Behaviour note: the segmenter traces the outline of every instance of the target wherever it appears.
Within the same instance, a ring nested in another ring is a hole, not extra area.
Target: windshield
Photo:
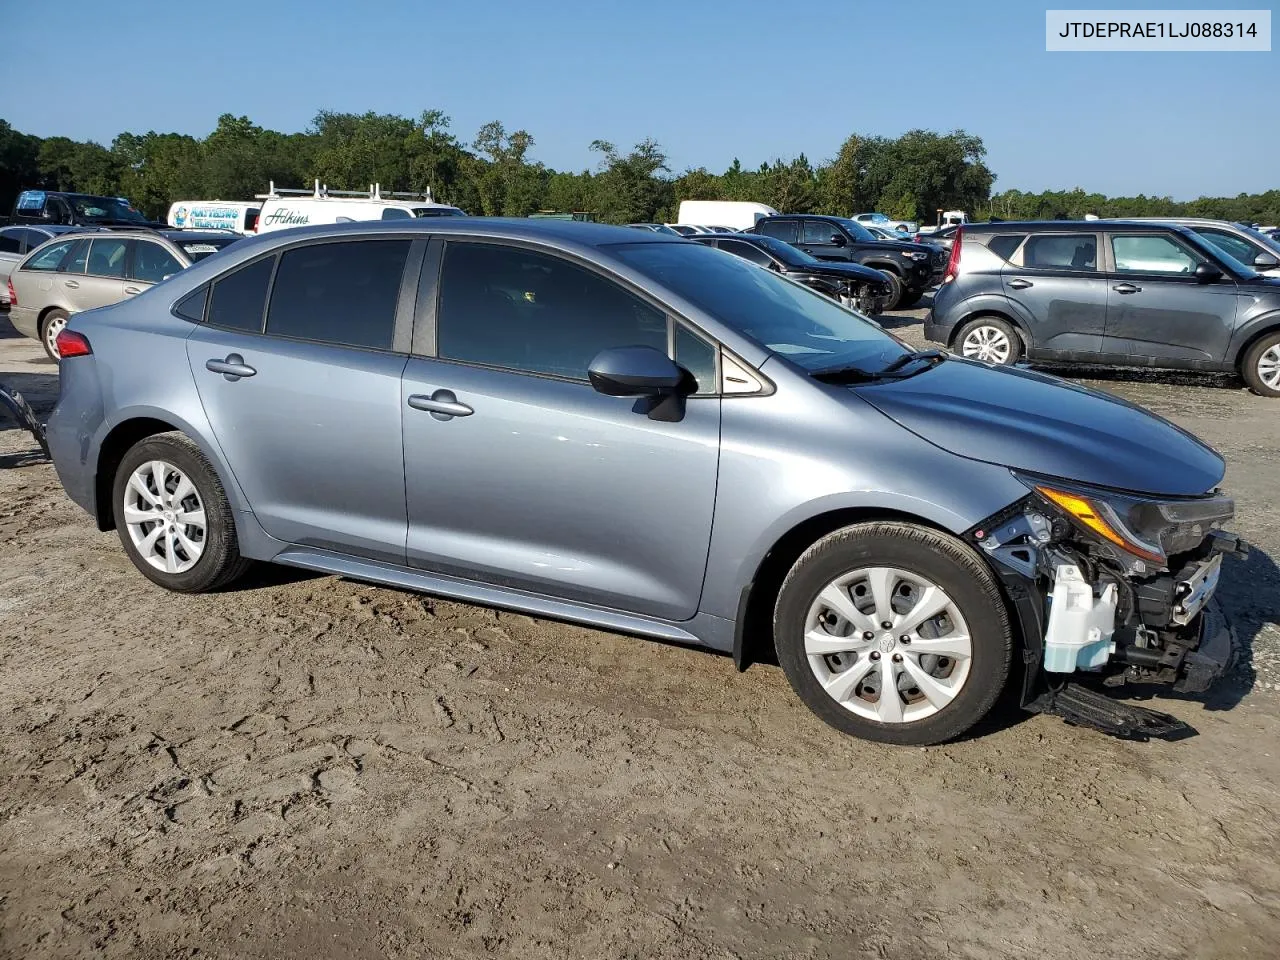
[[[138,222],[147,222],[145,217],[125,199],[119,198],[88,196],[69,196],[64,198],[70,203],[78,217],[88,220],[108,220]]]
[[[180,246],[192,263],[197,262],[220,251],[238,240],[237,236],[224,238],[216,237],[179,242]]]
[[[1277,256],[1280,256],[1280,239],[1277,239],[1275,235],[1267,233],[1252,227],[1245,227],[1249,234],[1269,249],[1275,252]]]
[[[851,219],[846,218],[832,217],[831,219],[838,223],[857,241],[862,242],[875,241],[876,239],[865,226]]]
[[[638,243],[612,246],[623,262],[773,352],[782,355],[808,372],[849,365],[878,370],[906,352],[900,344],[869,320],[836,304],[829,298],[732,255],[698,244]]]

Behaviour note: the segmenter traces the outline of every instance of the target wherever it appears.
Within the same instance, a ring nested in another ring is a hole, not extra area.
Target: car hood
[[[1225,462],[1215,451],[1181,428],[1127,401],[1037,372],[986,365],[959,359],[949,359],[908,379],[859,385],[849,388],[902,426],[939,447],[958,455],[1050,477],[1153,495],[1192,496],[1208,492],[1219,484],[1225,472]]]
[[[855,280],[867,282],[885,283],[887,279],[882,271],[856,264],[827,262],[818,262],[811,264],[807,263],[793,269],[798,273],[850,280]]]

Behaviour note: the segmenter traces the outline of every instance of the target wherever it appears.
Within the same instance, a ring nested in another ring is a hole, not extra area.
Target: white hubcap
[[[920,575],[893,568],[875,567],[855,570],[829,583],[812,602],[805,622],[805,649],[811,671],[828,694],[841,706],[862,717],[884,723],[906,723],[924,719],[947,707],[962,689],[970,672],[972,645],[968,627],[957,605],[944,590]]]
[[[151,461],[138,467],[130,477],[125,489],[122,507],[124,519],[132,543],[146,562],[161,571],[175,575],[191,569],[201,557],[206,541],[207,523],[204,508],[194,484],[178,468],[164,461]]]
[[[1266,386],[1272,389],[1280,389],[1280,343],[1271,347],[1262,354],[1257,363],[1257,372],[1258,376]]]
[[[45,334],[49,351],[56,357],[60,357],[60,353],[57,346],[56,341],[57,335],[67,326],[67,319],[60,317],[56,317],[47,322]]]
[[[987,362],[1000,363],[1007,363],[1012,352],[1012,345],[1007,335],[997,327],[984,325],[975,328],[967,334],[962,344],[962,351],[963,356]]]

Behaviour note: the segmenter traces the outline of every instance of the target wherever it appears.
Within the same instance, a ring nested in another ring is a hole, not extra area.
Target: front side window
[[[772,260],[763,250],[747,242],[731,240],[723,240],[719,242],[721,249],[757,265],[768,268],[772,266]]]
[[[157,283],[168,277],[181,271],[183,266],[172,253],[158,243],[144,240],[136,240],[132,278],[142,282]]]
[[[347,346],[389,350],[393,344],[396,310],[402,278],[411,240],[365,240],[307,245],[283,253],[272,290],[266,325],[267,334]]]
[[[1194,231],[1218,249],[1244,264],[1251,264],[1261,251],[1257,251],[1252,244],[1232,234],[1218,230],[1203,228],[1198,228]]]
[[[845,309],[818,292],[733,257],[725,257],[697,244],[641,244],[621,244],[613,248],[624,262],[674,294],[690,302],[720,322],[809,371],[854,364],[874,371],[905,352],[902,346],[872,322]]]
[[[126,200],[122,198],[90,196],[75,196],[66,198],[70,203],[78,218],[88,221],[113,221],[146,223],[146,218]]]
[[[1087,271],[1097,270],[1097,244],[1096,235],[1056,234],[1031,235],[1022,250],[1022,265],[1029,268]]]
[[[1128,235],[1112,235],[1111,242],[1117,273],[1148,273],[1191,274],[1200,261],[1188,250],[1168,236],[1159,234]]]
[[[799,223],[794,220],[771,220],[762,222],[757,225],[757,231],[762,235],[772,237],[788,243],[797,242],[799,234]]]
[[[831,244],[833,235],[838,234],[838,229],[828,222],[819,220],[808,220],[804,222],[803,235],[803,242],[807,244]]]
[[[585,381],[589,364],[600,351],[611,347],[645,345],[667,352],[667,316],[595,272],[560,258],[515,247],[470,243],[450,243],[445,249],[438,316],[438,355],[442,358]],[[707,255],[717,260],[730,260],[708,250]]]
[[[69,240],[50,245],[32,256],[24,263],[22,269],[26,270],[47,271],[56,271],[70,250],[78,242],[74,240]]]
[[[216,281],[210,297],[207,320],[209,324],[230,329],[256,333],[261,333],[266,297],[275,261],[275,257],[268,257],[240,269]]]
[[[124,279],[125,273],[126,257],[129,240],[120,238],[109,238],[105,239],[95,239],[90,242],[88,261],[86,271],[89,275],[93,276]]]

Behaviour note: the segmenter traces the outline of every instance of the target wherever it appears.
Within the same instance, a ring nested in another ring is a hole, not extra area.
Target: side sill
[[[682,628],[663,621],[610,609],[550,598],[526,592],[425,571],[308,548],[290,547],[274,556],[272,562],[487,606],[502,608],[622,633],[638,635],[684,645],[711,646],[704,640]]]

